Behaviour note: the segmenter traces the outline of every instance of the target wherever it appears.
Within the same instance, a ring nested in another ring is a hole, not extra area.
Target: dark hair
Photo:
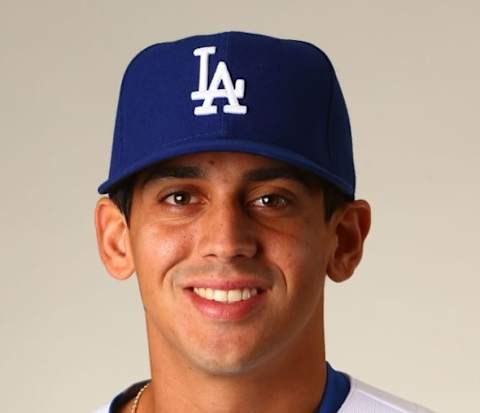
[[[333,214],[336,210],[348,202],[352,201],[352,198],[348,196],[331,183],[317,176],[312,174],[310,179],[312,179],[316,187],[320,189],[323,193],[325,214],[324,218],[326,222],[330,221]],[[137,174],[126,179],[109,193],[109,197],[124,215],[128,225],[130,216],[132,201],[133,190],[136,180]]]
[[[335,211],[340,208],[344,205],[353,200],[352,197],[347,195],[331,183],[324,180],[320,178],[320,186],[323,193],[325,216],[325,222],[331,221],[330,220]]]
[[[109,198],[110,198],[125,217],[127,224],[129,223],[133,194],[134,185],[136,181],[137,175],[133,175],[123,181],[112,189],[108,194]]]

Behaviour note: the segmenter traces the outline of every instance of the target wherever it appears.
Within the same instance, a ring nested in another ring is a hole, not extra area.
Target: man
[[[428,412],[422,407],[386,393],[332,368],[325,360],[323,297],[326,275],[338,283],[349,278],[361,260],[363,244],[370,228],[370,207],[366,201],[355,199],[355,178],[349,120],[345,104],[333,67],[326,55],[312,44],[245,33],[227,32],[154,45],[140,52],[130,63],[123,78],[116,121],[109,178],[98,190],[109,197],[98,200],[96,211],[97,240],[101,258],[111,276],[123,280],[136,273],[145,311],[152,379],[132,385],[99,412],[329,412]]]

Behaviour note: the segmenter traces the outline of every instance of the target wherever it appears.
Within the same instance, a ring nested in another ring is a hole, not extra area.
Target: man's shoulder
[[[120,412],[123,407],[127,402],[135,397],[139,391],[143,386],[151,380],[147,379],[133,384],[115,396],[113,400],[109,404],[95,410],[90,413],[99,413]]]
[[[349,376],[351,388],[349,393],[338,413],[369,413],[373,412],[378,413],[434,413],[422,406],[394,395]]]
[[[346,374],[350,382],[350,390],[338,413],[430,413],[434,412],[422,406],[394,395],[364,382]],[[109,413],[113,402],[91,412],[92,413]],[[144,382],[136,383],[116,397],[116,399],[125,394],[129,390],[144,384]]]
[[[106,405],[91,412],[92,413],[109,413],[110,404]]]

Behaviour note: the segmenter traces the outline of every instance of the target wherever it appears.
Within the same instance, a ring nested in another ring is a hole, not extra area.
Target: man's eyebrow
[[[261,182],[266,181],[278,179],[284,179],[293,181],[302,185],[307,189],[311,189],[312,185],[311,181],[305,173],[294,168],[284,167],[268,167],[252,170],[247,172],[243,175],[243,179],[247,181]]]
[[[248,182],[261,182],[279,179],[284,179],[289,180],[301,185],[308,190],[312,190],[312,179],[305,173],[295,168],[279,166],[281,167],[264,167],[247,171],[242,175],[242,179]],[[155,166],[151,171],[147,172],[140,184],[143,188],[149,182],[157,179],[180,178],[201,178],[206,179],[207,176],[202,168],[195,166],[178,165],[170,166],[167,165],[163,166]]]
[[[192,166],[158,166],[149,171],[143,179],[140,185],[145,186],[149,182],[157,179],[174,178],[204,178],[205,176],[204,172],[198,167]]]

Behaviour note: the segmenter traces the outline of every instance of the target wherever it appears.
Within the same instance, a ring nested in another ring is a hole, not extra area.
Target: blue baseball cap
[[[333,66],[324,52],[310,43],[242,32],[226,32],[217,34],[193,36],[172,42],[155,44],[139,52],[129,64],[123,76],[117,110],[108,180],[101,184],[97,190],[102,194],[109,193],[130,176],[157,162],[182,155],[210,151],[234,151],[266,156],[312,172],[330,182],[353,199],[355,192],[355,176],[350,125],[346,105]]]

